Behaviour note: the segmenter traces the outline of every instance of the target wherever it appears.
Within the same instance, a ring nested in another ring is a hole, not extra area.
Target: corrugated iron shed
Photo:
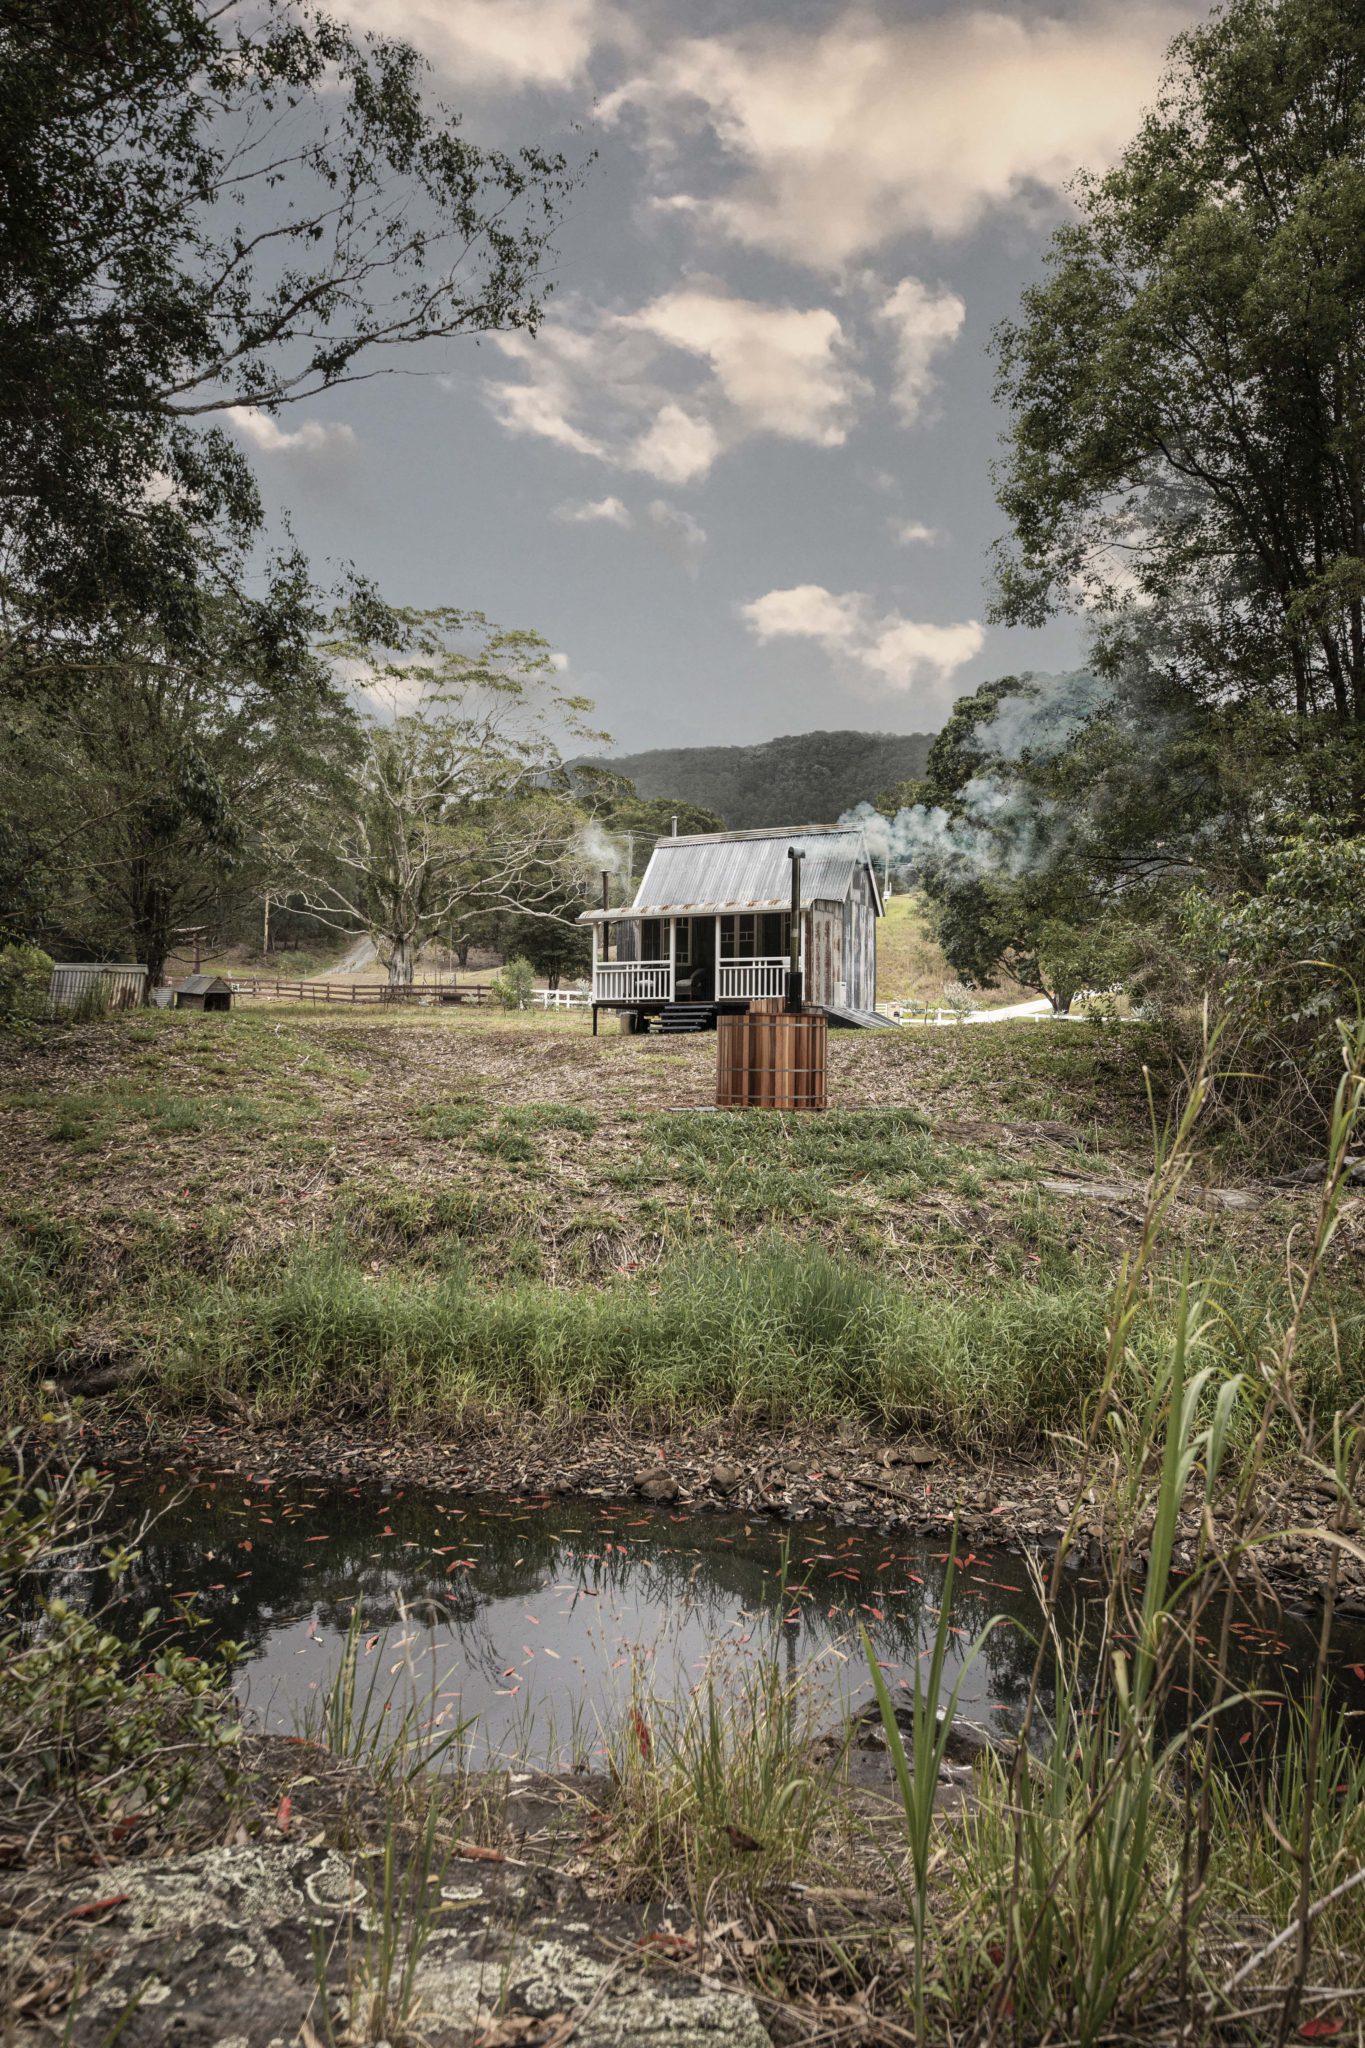
[[[804,827],[795,829],[671,837],[657,841],[628,914],[723,914],[741,911],[782,911],[790,905],[791,875],[788,850],[794,846],[805,855],[801,877],[802,902],[846,902],[860,868],[867,868],[877,913],[881,910],[880,895],[862,831],[855,827]],[[581,921],[619,921],[624,913],[619,909],[609,913],[591,912]]]

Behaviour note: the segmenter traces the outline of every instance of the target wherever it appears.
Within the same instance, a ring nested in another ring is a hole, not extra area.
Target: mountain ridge
[[[704,806],[720,815],[729,829],[835,822],[841,814],[893,784],[922,776],[933,733],[900,734],[823,729],[746,745],[659,748],[612,756],[579,757],[571,766],[593,766],[629,778],[641,797],[667,797]]]

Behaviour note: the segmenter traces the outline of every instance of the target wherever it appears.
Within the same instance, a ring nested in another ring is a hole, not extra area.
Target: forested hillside
[[[630,779],[642,797],[668,796],[699,804],[717,812],[731,829],[837,820],[842,812],[894,784],[922,776],[933,735],[874,733],[841,730],[781,736],[753,746],[717,746],[651,750],[598,763]]]

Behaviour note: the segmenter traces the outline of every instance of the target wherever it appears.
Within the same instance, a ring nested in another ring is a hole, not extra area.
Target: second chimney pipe
[[[804,854],[796,848],[788,848],[788,855],[791,865],[791,899],[789,945],[789,963],[787,979],[786,1005],[787,1011],[800,1012],[803,1007],[803,977],[800,964],[801,920],[801,864]]]

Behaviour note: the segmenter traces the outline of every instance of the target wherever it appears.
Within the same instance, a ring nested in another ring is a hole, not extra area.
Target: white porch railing
[[[789,963],[786,957],[760,957],[750,959],[722,961],[717,964],[717,995],[719,1000],[764,999],[785,996]]]
[[[672,997],[672,970],[668,962],[599,963],[594,972],[593,1000],[597,1002],[637,1002],[670,1001]]]

